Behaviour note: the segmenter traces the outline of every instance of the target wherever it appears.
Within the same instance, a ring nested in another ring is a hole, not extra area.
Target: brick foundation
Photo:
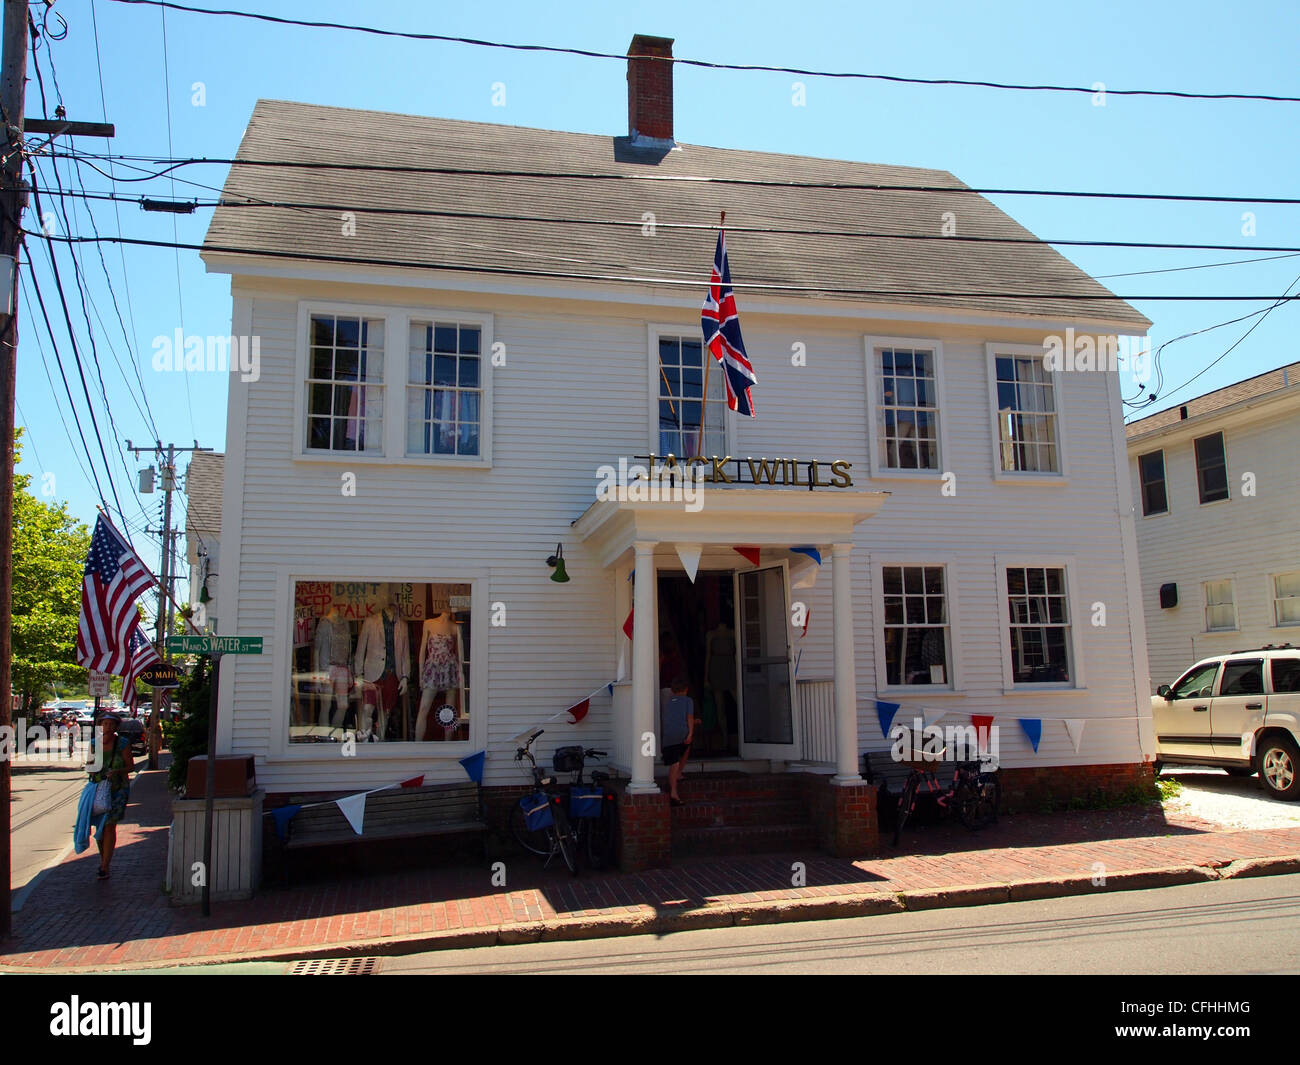
[[[852,859],[875,855],[879,849],[876,786],[864,784],[843,787],[832,784],[828,776],[803,775],[805,797],[821,848],[836,857]]]
[[[1153,768],[1151,763],[1128,763],[1123,764],[1054,766],[1009,768],[999,771],[1002,789],[1002,810],[1006,812],[1028,812],[1066,805],[1075,802],[1082,804],[1112,801],[1129,795],[1155,797]]]
[[[649,794],[628,794],[624,792],[618,795],[619,837],[619,868],[625,872],[635,872],[669,865],[671,860],[671,812],[668,793],[664,792]]]

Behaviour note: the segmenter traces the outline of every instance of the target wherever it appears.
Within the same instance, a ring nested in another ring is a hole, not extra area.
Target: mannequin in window
[[[338,607],[331,604],[327,614],[319,620],[313,642],[314,670],[324,681],[326,688],[321,698],[318,723],[322,727],[337,728],[343,724],[348,709],[353,680],[351,653],[351,635],[349,623],[339,615]],[[334,705],[331,716],[331,701]]]
[[[705,674],[707,687],[711,688],[717,722],[722,734],[722,745],[724,749],[728,746],[729,722],[736,697],[736,645],[734,631],[722,620],[706,636]]]
[[[361,627],[355,654],[355,671],[362,681],[362,708],[357,739],[374,741],[385,739],[389,711],[397,704],[398,695],[405,693],[408,683],[410,658],[408,626],[399,613],[397,592],[392,592],[382,611],[367,618]],[[378,726],[372,733],[371,726],[377,710]]]
[[[450,612],[443,612],[425,622],[420,636],[419,669],[421,696],[413,740],[420,741],[425,740],[430,712],[441,695],[446,703],[455,707],[458,723],[464,711],[463,687],[464,665],[464,652],[459,628]]]

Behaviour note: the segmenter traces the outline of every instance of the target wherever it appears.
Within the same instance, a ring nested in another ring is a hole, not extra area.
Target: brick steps
[[[672,808],[671,815],[673,830],[702,827],[717,827],[772,824],[799,824],[808,822],[808,812],[804,803],[797,799],[735,798],[713,798],[704,800],[686,799],[684,791],[684,806]]]
[[[819,845],[815,831],[810,823],[799,824],[753,825],[674,829],[672,836],[672,854],[674,858],[749,854],[791,851],[816,851]]]
[[[817,848],[817,834],[810,817],[802,781],[789,775],[767,774],[717,773],[684,778],[679,788],[684,804],[671,809],[671,849],[674,857],[745,854]]]

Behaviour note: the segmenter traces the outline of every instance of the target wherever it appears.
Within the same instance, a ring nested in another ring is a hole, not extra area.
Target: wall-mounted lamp
[[[550,578],[553,582],[561,583],[568,582],[570,579],[566,571],[565,562],[562,549],[562,544],[557,543],[557,548],[555,553],[546,560],[547,565],[555,569]]]

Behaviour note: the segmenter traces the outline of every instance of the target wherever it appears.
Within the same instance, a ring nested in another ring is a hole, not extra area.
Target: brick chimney
[[[629,58],[627,75],[628,89],[629,136],[634,142],[648,140],[673,144],[673,69],[672,58],[673,39],[638,34],[633,37],[627,53]]]

